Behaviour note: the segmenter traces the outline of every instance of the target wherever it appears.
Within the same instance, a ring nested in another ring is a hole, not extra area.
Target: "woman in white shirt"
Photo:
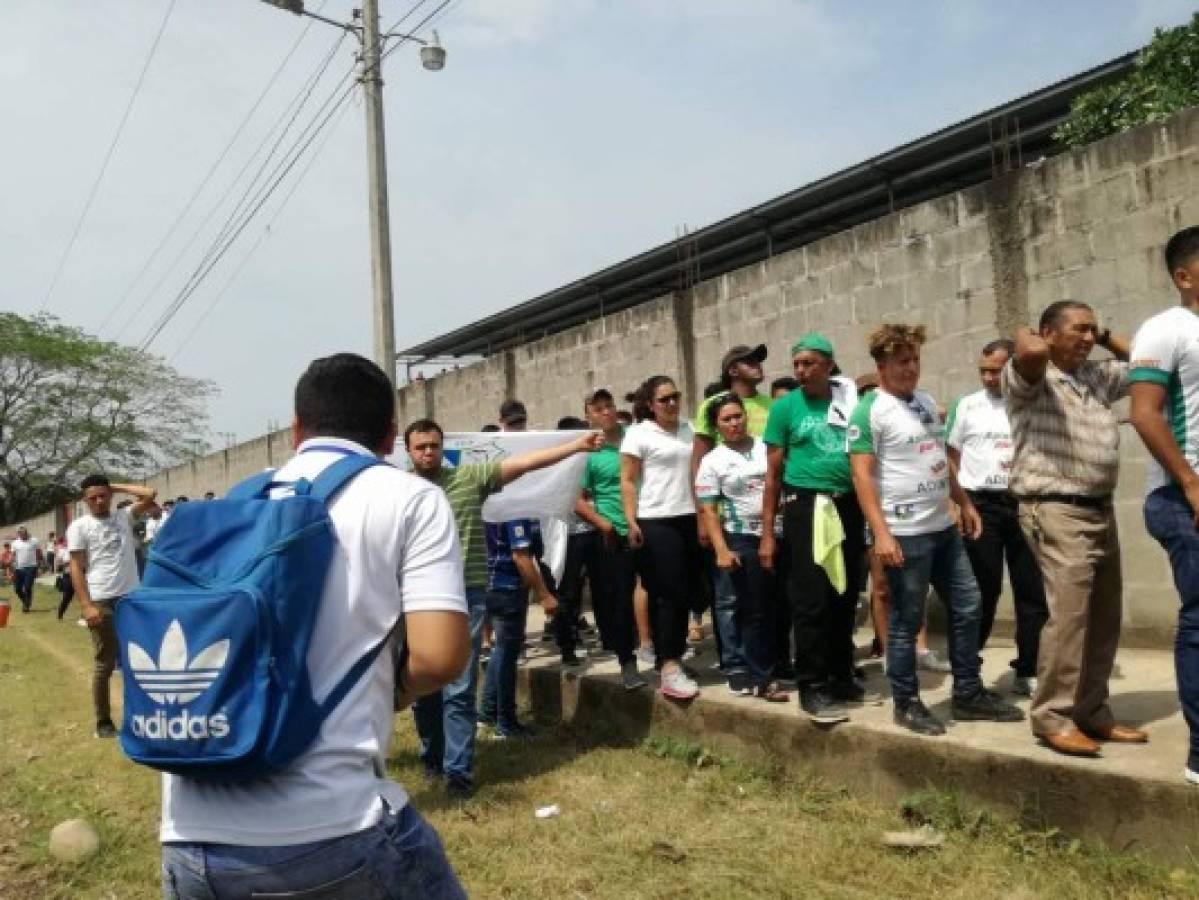
[[[631,547],[640,550],[642,572],[651,601],[655,651],[661,674],[661,693],[668,698],[687,700],[699,694],[698,684],[682,669],[691,600],[699,591],[703,565],[699,547],[694,498],[690,481],[691,450],[694,434],[689,422],[680,420],[681,394],[671,378],[657,374],[643,383],[633,396],[636,424],[628,429],[621,445],[621,491]]]
[[[748,434],[745,405],[735,393],[724,393],[710,402],[706,409],[709,427],[719,432],[723,441],[706,454],[697,470],[695,488],[706,532],[710,537],[718,568],[731,575],[736,597],[737,626],[748,671],[729,672],[729,688],[736,693],[751,694],[771,702],[787,702],[789,696],[772,677],[777,656],[773,631],[778,600],[778,582],[773,573],[761,566],[758,550],[765,526],[778,533],[778,522],[763,523],[762,511],[767,468],[766,443]]]

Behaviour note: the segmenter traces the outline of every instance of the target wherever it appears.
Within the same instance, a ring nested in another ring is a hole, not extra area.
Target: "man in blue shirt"
[[[527,595],[530,591],[548,615],[557,609],[558,603],[552,589],[552,578],[541,562],[545,550],[538,520],[519,519],[500,524],[488,523],[485,527],[488,573],[487,611],[493,627],[493,647],[485,678],[480,720],[493,726],[497,737],[504,739],[526,737],[532,732],[518,721],[516,713],[516,669],[525,638],[527,606]],[[574,623],[563,622],[568,627]]]

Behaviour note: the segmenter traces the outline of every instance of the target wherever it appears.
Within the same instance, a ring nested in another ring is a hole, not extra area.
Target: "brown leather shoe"
[[[1100,745],[1076,728],[1071,727],[1065,731],[1056,734],[1039,736],[1042,741],[1053,750],[1062,754],[1078,756],[1099,756]]]
[[[1095,740],[1118,743],[1148,743],[1149,735],[1143,730],[1130,726],[1118,724],[1113,724],[1104,728],[1099,729],[1089,728],[1085,729],[1085,733]]]

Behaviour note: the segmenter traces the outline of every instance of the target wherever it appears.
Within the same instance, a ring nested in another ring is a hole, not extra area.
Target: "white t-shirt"
[[[435,484],[390,466],[377,466],[364,471],[334,497],[328,508],[336,536],[336,550],[327,576],[307,660],[315,698],[321,701],[353,664],[390,631],[401,612],[448,611],[466,614],[462,556],[453,517],[446,495]],[[164,774],[160,840],[228,843],[255,846],[290,845],[339,837],[373,826],[381,817],[385,802],[395,810],[408,802],[404,789],[384,776],[393,726],[393,664],[388,648],[324,722],[316,742],[284,773],[250,783],[221,783]],[[300,444],[297,454],[277,474],[278,480],[312,479],[344,454],[320,448],[335,447],[365,455],[366,449],[351,441],[322,438]]]
[[[164,515],[160,515],[159,518],[148,517],[145,522],[145,540],[148,544],[153,541],[157,533],[165,523],[168,517]]]
[[[918,535],[944,530],[953,524],[949,513],[949,468],[945,450],[944,431],[935,402],[926,392],[916,391],[910,400],[900,399],[878,388],[860,401],[852,416],[848,434],[851,453],[873,453],[876,458],[875,482],[885,520],[893,535]]]
[[[1177,443],[1192,468],[1199,469],[1199,316],[1182,307],[1175,307],[1151,317],[1137,331],[1131,346],[1130,382],[1153,382],[1166,389],[1165,415]],[[1149,492],[1171,483],[1172,479],[1154,458],[1150,455],[1147,483]]]
[[[664,431],[654,420],[645,420],[627,429],[620,448],[620,454],[635,457],[641,461],[641,480],[638,497],[637,518],[651,519],[690,515],[696,513],[690,480],[690,466],[694,432],[689,422],[681,421],[675,433]]]
[[[959,399],[948,416],[946,443],[960,452],[959,482],[964,489],[975,491],[1004,491],[1008,489],[1013,457],[1013,444],[1005,401],[983,389]]]
[[[103,600],[122,597],[136,588],[140,582],[135,552],[137,541],[133,531],[133,520],[127,509],[113,509],[108,516],[102,519],[89,514],[81,516],[72,522],[67,529],[67,547],[69,551],[87,550],[86,580],[92,600]]]
[[[718,502],[724,531],[734,534],[750,534],[760,537],[763,532],[762,508],[767,468],[767,447],[761,439],[754,438],[749,453],[737,451],[724,444],[719,444],[703,457],[696,476],[695,490],[700,502]],[[774,527],[779,530],[777,520]]]
[[[31,537],[27,541],[17,538],[11,541],[11,548],[13,552],[13,567],[19,569],[37,566],[37,553],[39,546],[37,539]]]

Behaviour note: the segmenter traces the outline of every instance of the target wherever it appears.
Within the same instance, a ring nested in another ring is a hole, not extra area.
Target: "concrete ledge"
[[[753,761],[780,765],[797,773],[819,775],[855,793],[889,802],[920,789],[954,790],[974,802],[1032,827],[1056,826],[1067,834],[1171,861],[1190,862],[1199,846],[1199,788],[1187,786],[1180,777],[1186,752],[1185,729],[1178,714],[1162,716],[1162,691],[1113,697],[1113,707],[1123,720],[1149,725],[1152,740],[1148,746],[1108,745],[1101,760],[1081,760],[1058,756],[1035,742],[1026,723],[956,723],[943,738],[921,738],[891,724],[891,703],[855,710],[852,721],[826,730],[801,716],[796,703],[776,705],[728,694],[721,682],[708,683],[700,697],[686,706],[667,701],[654,690],[624,691],[612,662],[594,663],[580,676],[563,672],[551,657],[533,658],[520,672],[520,686],[537,719],[596,725],[624,740],[638,740],[653,732],[685,736]],[[1121,654],[1122,671],[1141,678],[1150,669],[1166,670],[1171,677],[1169,654],[1134,651]],[[923,696],[934,712],[947,720],[948,678],[923,674]],[[989,670],[1011,653],[988,648]],[[877,666],[872,666],[869,680],[876,689],[886,687]]]

